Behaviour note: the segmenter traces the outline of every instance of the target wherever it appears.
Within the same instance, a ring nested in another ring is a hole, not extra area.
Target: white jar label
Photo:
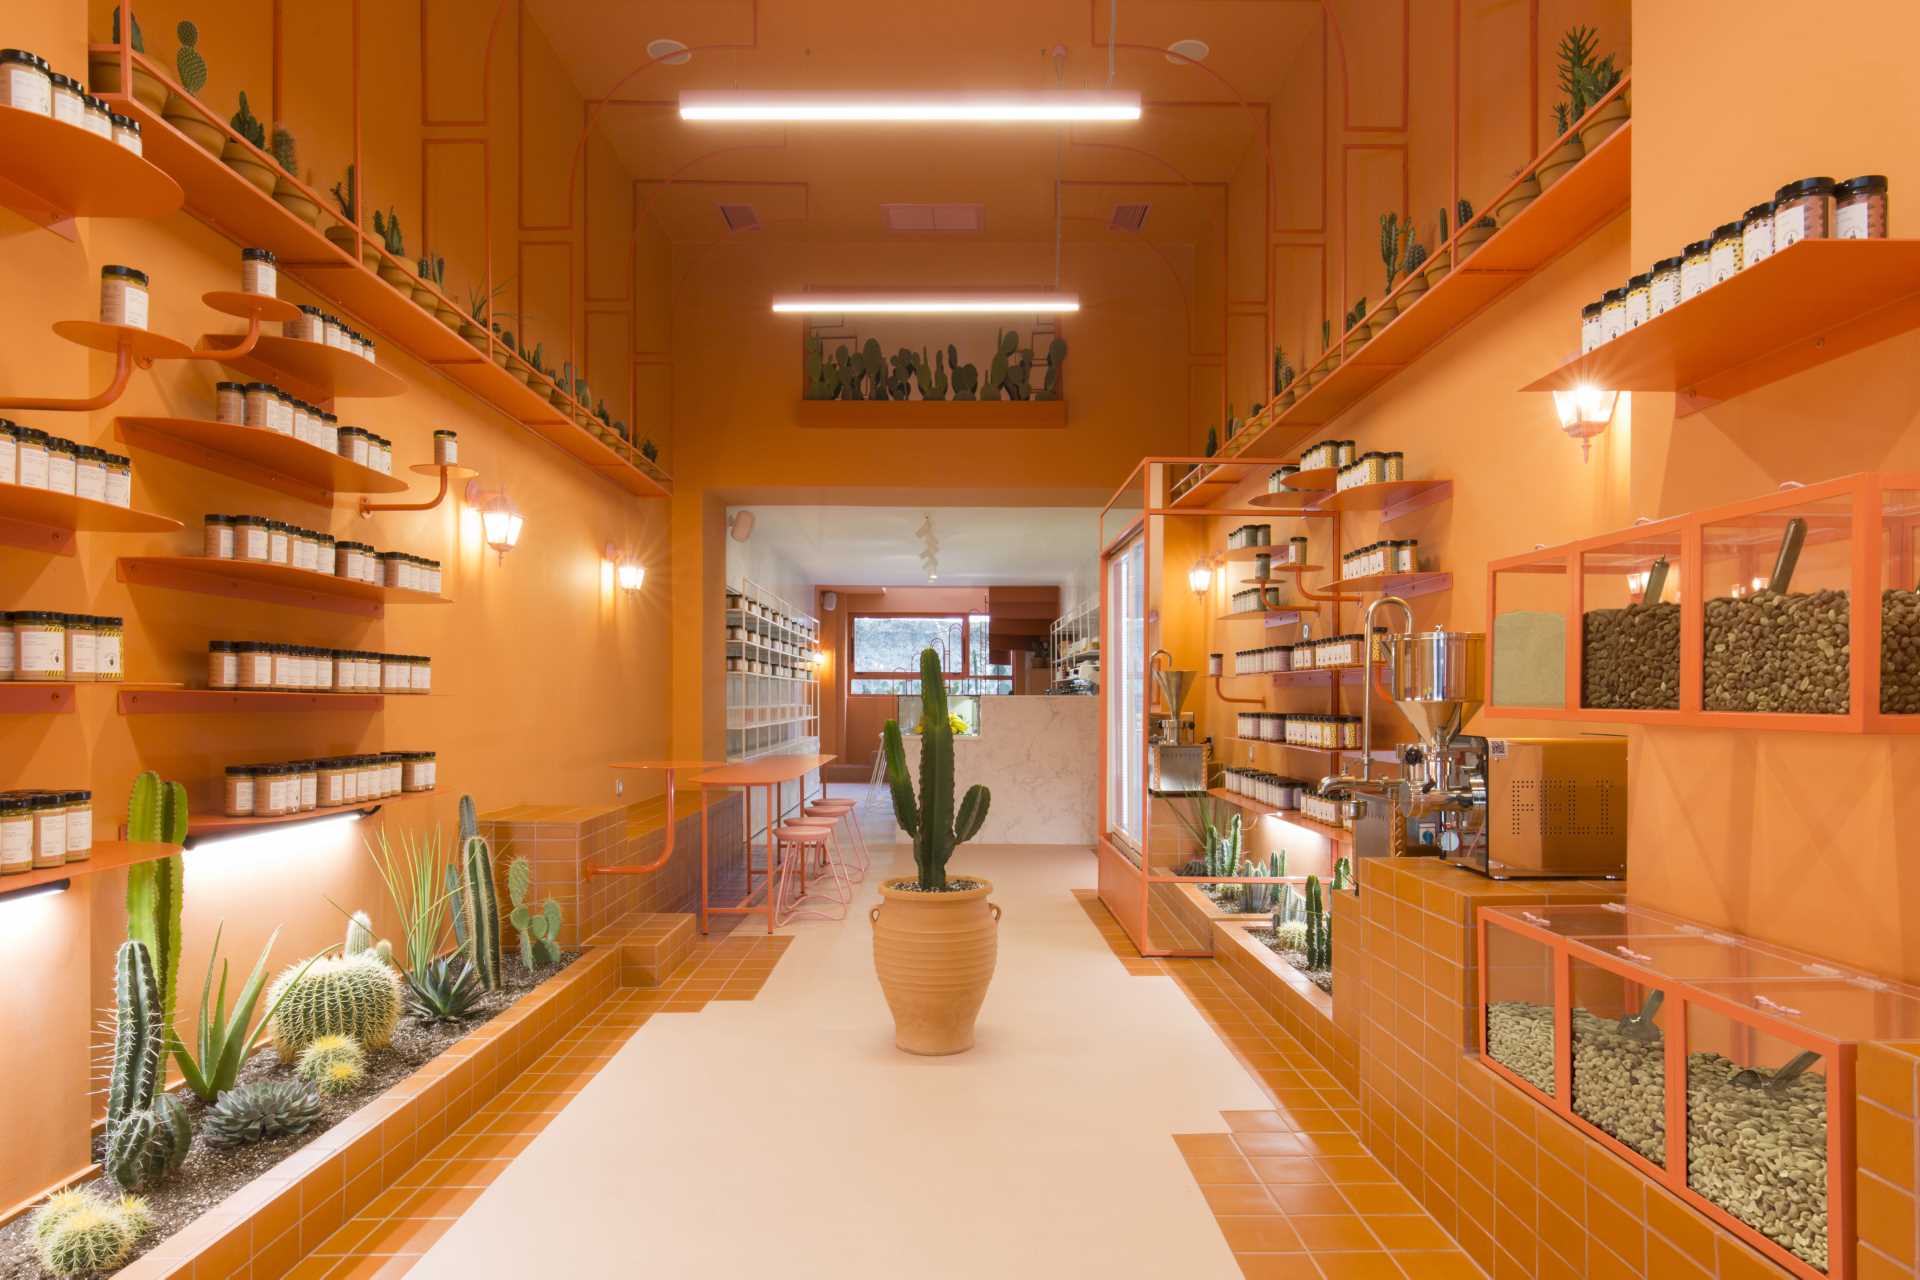
[[[38,627],[16,629],[17,651],[17,669],[23,673],[44,674],[64,672],[65,667],[65,640],[62,634]]]
[[[317,807],[318,799],[318,778],[316,773],[303,773],[300,782],[303,808],[311,809]]]
[[[96,669],[102,675],[117,675],[121,672],[122,652],[122,637],[118,635],[102,635],[97,638],[96,651]]]
[[[80,463],[76,468],[75,477],[75,491],[77,496],[95,501],[105,502],[106,490],[106,468],[98,462]]]
[[[18,449],[15,439],[10,435],[0,436],[0,483],[7,484],[18,483],[17,469]]]
[[[106,140],[112,141],[112,125],[107,113],[103,110],[86,110],[83,103],[84,122],[89,131]]]
[[[0,820],[0,866],[16,870],[30,865],[32,860],[34,822],[31,815]]]
[[[1774,247],[1774,227],[1770,224],[1749,227],[1743,230],[1743,260],[1746,265],[1750,266],[1770,256]]]
[[[1678,305],[1680,298],[1680,282],[1679,273],[1669,272],[1655,278],[1651,289],[1652,314],[1657,316]]]
[[[130,506],[131,479],[130,471],[110,467],[107,471],[105,482],[105,497],[109,504],[125,508]]]
[[[1773,246],[1776,251],[1781,250],[1805,238],[1806,230],[1805,208],[1795,207],[1778,211],[1775,216]]]
[[[84,127],[84,109],[78,94],[70,92],[52,94],[51,113],[54,119],[69,125]]]
[[[235,801],[234,808],[244,813],[251,813],[254,807],[254,779],[242,777],[232,783],[233,793]]]
[[[68,656],[67,669],[70,675],[90,675],[96,672],[97,636],[93,633],[78,629],[68,631]]]
[[[1836,237],[1842,239],[1868,239],[1868,200],[1859,200],[1837,210],[1835,221]]]
[[[1716,285],[1732,278],[1739,268],[1739,255],[1735,246],[1729,243],[1714,247],[1710,255],[1711,271],[1711,283]]]
[[[212,665],[215,687],[220,688],[232,688],[238,684],[239,675],[237,655],[226,653],[214,657]]]
[[[344,779],[339,772],[327,774],[323,779],[323,789],[318,799],[318,803],[327,807],[339,806],[346,802]]]
[[[251,560],[263,560],[268,558],[269,544],[267,530],[258,526],[245,526],[244,531],[244,557]]]
[[[1645,323],[1649,316],[1649,294],[1636,289],[1628,298],[1626,312],[1626,326],[1630,329]]]
[[[275,530],[269,530],[269,559],[276,564],[286,564],[288,560],[288,540],[286,535],[283,531]]]
[[[48,482],[48,453],[43,445],[22,445],[17,449],[18,467],[18,483],[24,487],[46,489]]]
[[[288,435],[292,433],[293,414],[291,406],[284,401],[277,398],[269,398],[267,404],[269,428],[277,434]]]
[[[71,453],[49,451],[46,487],[51,491],[71,495],[75,493],[75,458]]]
[[[368,464],[368,442],[364,436],[355,436],[351,448],[351,459],[354,463],[364,466]]]
[[[66,848],[66,813],[37,814],[38,837],[37,846],[42,859],[50,861],[64,860]]]
[[[415,665],[412,684],[415,690],[428,693],[431,689],[431,666],[427,663]]]
[[[10,679],[16,667],[16,656],[13,627],[9,626],[0,626],[0,679]]]
[[[69,854],[82,853],[92,850],[92,811],[89,805],[75,805],[66,816],[66,849]]]
[[[243,264],[243,289],[248,293],[267,296],[275,296],[277,292],[277,271],[274,264],[257,259],[246,259]]]
[[[51,83],[47,76],[32,69],[15,65],[9,68],[7,83],[8,100],[6,105],[46,116],[52,113]]]
[[[144,330],[148,324],[148,293],[144,288],[134,287],[125,287],[122,291],[124,295],[124,317],[121,323]]]
[[[253,656],[253,685],[260,687],[266,687],[272,684],[273,667],[271,654],[260,653]]]

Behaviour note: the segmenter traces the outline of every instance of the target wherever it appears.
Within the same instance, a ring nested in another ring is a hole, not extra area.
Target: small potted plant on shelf
[[[1407,240],[1412,231],[1410,215],[1405,216],[1390,212],[1379,216],[1380,233],[1379,246],[1385,270],[1385,282],[1383,299],[1373,313],[1371,332],[1379,332],[1398,311],[1400,302],[1394,295],[1394,287]]]
[[[122,94],[118,50],[96,50],[89,55],[88,66],[89,89],[94,95]],[[169,92],[159,78],[136,62],[133,67],[134,97],[155,112],[164,114]],[[131,22],[130,46],[137,53],[145,53],[143,33],[136,15]],[[121,10],[117,5],[112,12],[110,43],[117,46],[121,39]]]
[[[553,386],[548,396],[549,404],[564,411],[568,410],[569,389],[573,384],[573,367],[570,361],[564,363],[556,375]]]
[[[528,381],[529,368],[525,353],[525,344],[514,342],[513,335],[509,332],[504,335],[506,347],[504,366],[510,374],[524,383]]]
[[[272,132],[271,151],[282,172],[276,175],[272,196],[275,201],[310,225],[318,225],[321,209],[298,184],[297,142],[290,131],[283,126],[276,125]]]
[[[592,393],[586,378],[578,377],[574,385],[574,395],[573,416],[576,424],[584,428],[590,428],[593,420],[591,409]]]
[[[990,792],[977,783],[955,805],[954,751],[945,680],[938,651],[928,647],[920,656],[923,715],[917,796],[909,774],[899,723],[889,720],[884,731],[884,759],[897,822],[912,841],[917,875],[882,882],[881,903],[872,913],[876,973],[895,1023],[897,1047],[909,1053],[938,1056],[966,1051],[974,1044],[974,1027],[995,967],[999,910],[987,900],[994,886],[979,877],[949,879],[947,868],[955,847],[978,834],[990,811]]]
[[[424,255],[417,260],[415,276],[409,281],[409,294],[415,303],[431,313],[437,310],[438,298],[434,289],[434,258],[430,255]]]
[[[1355,306],[1346,314],[1343,328],[1342,345],[1349,341],[1362,345],[1371,337],[1371,327],[1368,318],[1368,300],[1363,296],[1356,300]]]
[[[1596,61],[1589,59],[1576,73],[1575,81],[1579,96],[1575,99],[1575,118],[1585,117],[1578,130],[1583,150],[1590,153],[1628,121],[1631,112],[1627,93],[1623,92],[1596,110],[1592,109],[1619,84],[1623,74],[1614,64],[1615,55],[1611,53]]]
[[[446,292],[445,285],[445,273],[446,263],[443,256],[435,255],[420,259],[421,274],[431,287],[428,293],[432,301],[421,304],[433,311],[442,324],[450,329],[457,331],[462,327],[461,313],[454,307]]]
[[[544,356],[544,343],[536,343],[530,351],[523,342],[521,348],[521,354],[526,366],[522,374],[523,379],[529,388],[539,391],[545,379],[546,373],[543,362]]]
[[[1294,381],[1294,372],[1281,347],[1276,345],[1273,355],[1273,401],[1275,414],[1283,412],[1294,402],[1295,397],[1292,385]]]
[[[238,109],[228,123],[239,137],[225,140],[221,155],[222,160],[263,193],[272,195],[277,179],[273,168],[263,160],[263,153],[267,140],[265,125],[252,114],[246,91],[240,91],[238,98]]]
[[[491,353],[492,360],[503,369],[507,369],[515,349],[515,339],[512,331],[504,329],[496,319],[491,325],[493,338]]]
[[[487,347],[487,314],[493,300],[506,289],[508,285],[504,282],[495,287],[490,294],[483,294],[471,285],[468,290],[468,316],[459,321],[459,332],[461,337],[476,348],[485,351]]]
[[[1593,57],[1598,35],[1591,27],[1574,26],[1562,38],[1558,46],[1558,84],[1566,98],[1552,107],[1558,144],[1542,161],[1534,173],[1543,192],[1552,186],[1585,156],[1584,131],[1574,129],[1599,95],[1588,96],[1600,79],[1610,72],[1607,89],[1617,82],[1620,74],[1612,69],[1612,55],[1605,60],[1606,73]],[[1619,103],[1622,113],[1615,118],[1612,103],[1606,115],[1613,117],[1611,125],[1595,130],[1595,145],[1624,121],[1624,103]]]
[[[381,279],[403,293],[410,295],[413,278],[403,264],[407,261],[403,231],[395,209],[391,208],[383,215],[378,209],[374,211],[373,224],[375,234],[381,238],[385,248],[385,255],[379,257],[375,270]]]
[[[1404,312],[1427,291],[1430,286],[1423,270],[1429,252],[1420,242],[1409,225],[1402,255],[1401,268],[1402,283],[1399,296],[1399,311]]]
[[[205,86],[208,75],[207,63],[197,46],[198,36],[197,26],[192,21],[181,21],[175,30],[181,45],[176,54],[176,69],[179,81],[189,97],[167,92],[162,114],[166,121],[210,153],[220,155],[226,135],[196,105],[195,100]]]
[[[1452,263],[1451,233],[1448,209],[1443,206],[1438,210],[1435,249],[1426,261],[1423,274],[1429,288],[1435,285],[1449,273]],[[1464,199],[1458,203],[1463,214],[1459,226],[1472,219],[1471,206]]]
[[[1455,253],[1463,260],[1497,231],[1497,222],[1490,216],[1482,216],[1473,220],[1463,215],[1461,229],[1454,239]],[[1470,208],[1464,200],[1460,203],[1470,214]]]
[[[658,478],[662,478],[664,474],[657,464],[658,454],[657,445],[648,437],[643,440],[639,448],[639,452],[643,460],[642,469]]]
[[[1538,177],[1530,175],[1519,180],[1495,206],[1491,214],[1498,225],[1504,226],[1539,197],[1541,189]]]
[[[325,237],[350,257],[358,259],[369,269],[377,268],[379,257],[377,250],[362,241],[358,227],[358,199],[355,166],[348,164],[343,181],[332,184],[331,192],[344,222],[331,225],[324,229]]]

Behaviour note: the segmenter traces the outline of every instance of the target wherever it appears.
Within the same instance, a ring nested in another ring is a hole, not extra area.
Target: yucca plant
[[[450,918],[450,895],[447,886],[447,870],[452,864],[436,827],[419,836],[403,832],[396,847],[384,826],[367,846],[399,919],[404,953],[403,974],[411,978],[423,974],[440,953]]]

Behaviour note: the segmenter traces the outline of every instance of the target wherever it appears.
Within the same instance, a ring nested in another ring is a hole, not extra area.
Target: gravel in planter
[[[1330,968],[1309,968],[1304,951],[1289,949],[1272,929],[1251,929],[1250,935],[1272,950],[1308,978],[1317,988],[1330,995],[1333,988],[1333,975]]]
[[[1582,705],[1589,709],[1677,709],[1680,672],[1680,607],[1676,604],[1635,604],[1620,608],[1588,611],[1583,619]]]
[[[1881,712],[1891,714],[1920,713],[1920,592],[1889,590],[1882,594]]]
[[[1848,709],[1848,671],[1850,658],[1847,591],[1833,590],[1799,594],[1762,590],[1740,599],[1714,598],[1706,603],[1704,671],[1704,703],[1707,710],[1785,713],[1844,714]]]
[[[572,963],[581,952],[565,952],[557,966],[532,975],[511,952],[502,958],[502,989],[483,995],[472,1018],[456,1023],[429,1022],[403,1011],[389,1047],[367,1055],[366,1083],[344,1096],[321,1096],[321,1119],[305,1132],[229,1148],[214,1148],[201,1137],[201,1121],[210,1106],[190,1093],[180,1093],[195,1130],[193,1145],[182,1168],[155,1188],[142,1193],[153,1210],[153,1226],[135,1246],[127,1261],[141,1256],[406,1077],[475,1028],[490,1020]],[[33,1256],[29,1213],[0,1228],[0,1280],[52,1280]],[[240,1069],[238,1082],[294,1079],[292,1065],[282,1066],[270,1043],[264,1042]],[[116,1200],[121,1191],[109,1179],[101,1178],[100,1188]],[[96,1133],[92,1155],[97,1162],[101,1155],[105,1136]],[[184,1036],[193,1034],[189,1024],[177,1027]]]

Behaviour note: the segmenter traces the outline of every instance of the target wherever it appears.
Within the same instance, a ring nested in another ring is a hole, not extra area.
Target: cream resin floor
[[[998,965],[973,1052],[944,1059],[916,1059],[892,1048],[890,1018],[871,970],[871,875],[848,921],[804,923],[762,994],[751,1002],[713,1003],[696,1015],[654,1016],[428,1252],[412,1275],[468,1278],[519,1272],[509,1259],[537,1258],[540,1271],[563,1276],[1123,1276],[1238,1277],[1240,1270],[1171,1134],[1221,1131],[1221,1110],[1268,1108],[1272,1103],[1172,982],[1136,980],[1118,965],[1070,891],[1093,884],[1094,859],[1084,848],[965,845],[956,867],[991,878],[1004,911]],[[875,846],[876,861],[911,870],[907,847]]]

